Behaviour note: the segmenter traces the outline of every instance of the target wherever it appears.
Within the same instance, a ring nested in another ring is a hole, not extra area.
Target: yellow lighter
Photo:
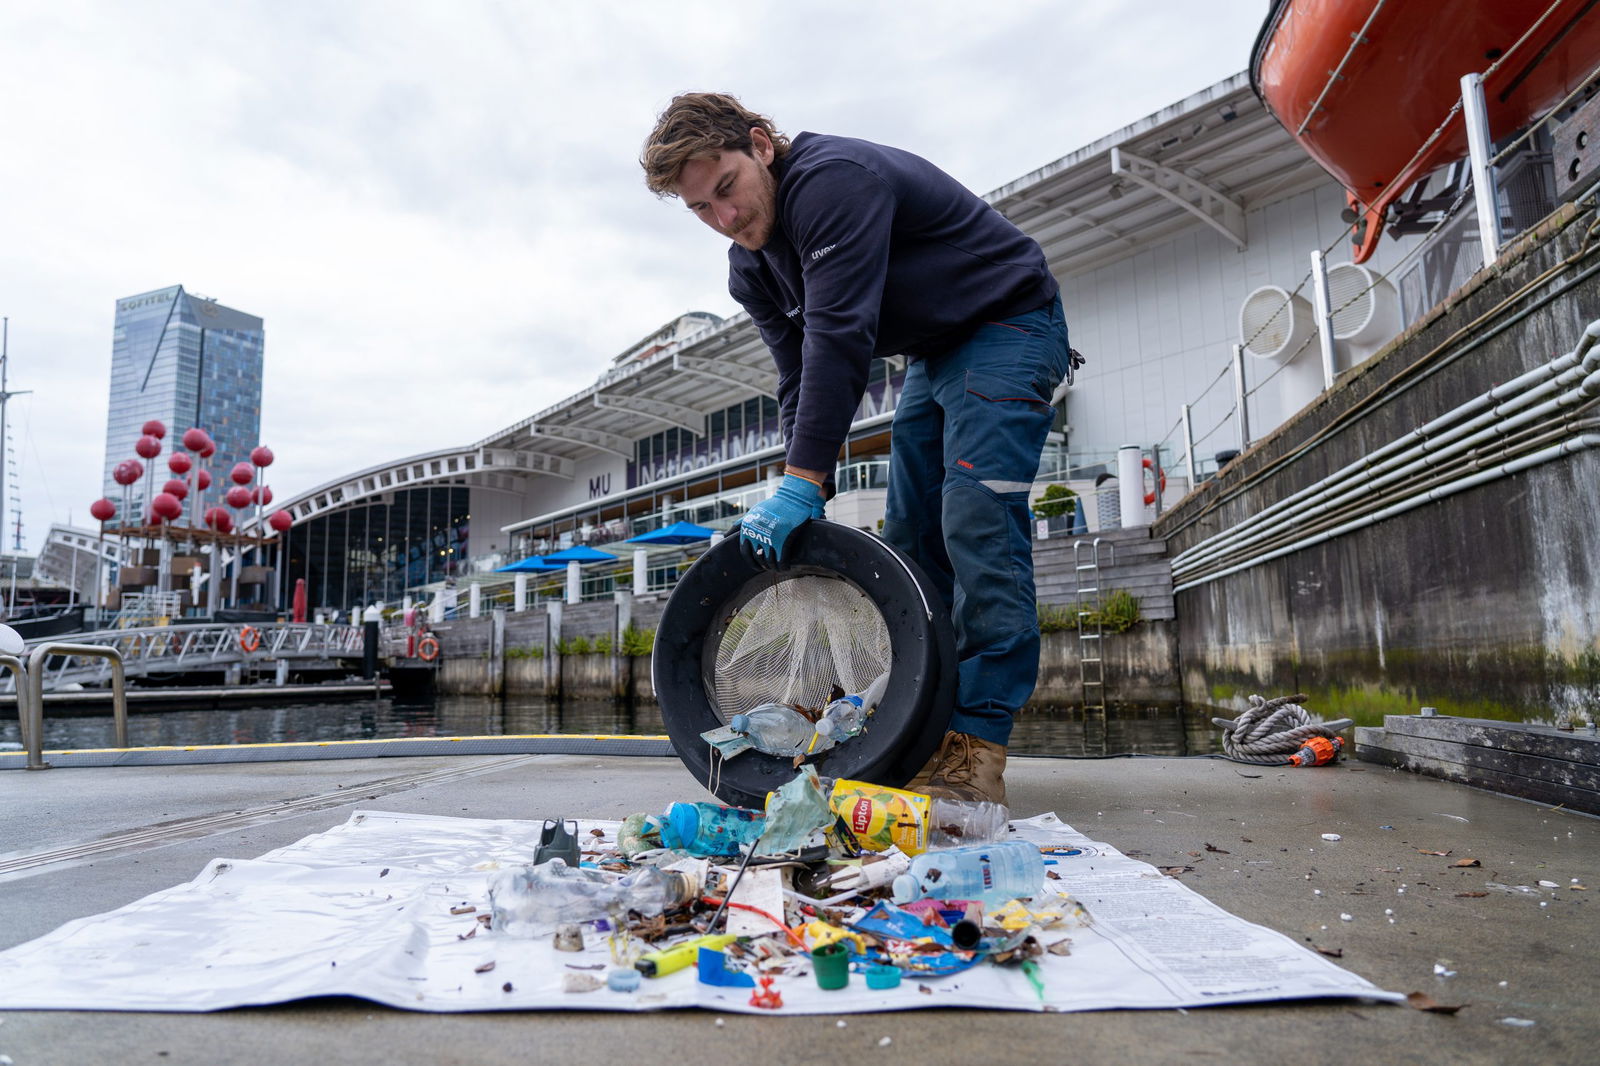
[[[699,948],[704,947],[720,950],[739,938],[733,933],[701,936],[666,949],[648,953],[640,957],[634,965],[643,976],[649,978],[664,976],[690,966],[696,962]]]

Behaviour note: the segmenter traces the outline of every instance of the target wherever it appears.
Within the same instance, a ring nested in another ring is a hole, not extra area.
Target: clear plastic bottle
[[[969,801],[934,797],[932,801],[927,829],[927,839],[929,848],[950,848],[971,844],[986,843],[1002,839],[1009,829],[1009,809],[1003,804],[985,801]]]
[[[815,731],[819,736],[836,744],[860,734],[868,717],[876,708],[887,686],[889,675],[886,671],[859,694],[847,694],[829,704],[815,726]]]
[[[831,741],[823,742],[812,722],[792,707],[770,702],[734,716],[728,724],[732,730],[748,737],[756,749],[770,755],[788,757],[807,754],[833,746]]]
[[[488,888],[493,930],[515,936],[535,936],[557,924],[590,920],[606,913],[610,884],[599,872],[572,868],[558,858],[537,865],[531,864],[501,869],[491,876]]]
[[[1003,841],[927,852],[914,858],[909,872],[895,879],[892,898],[898,905],[924,898],[981,900],[988,906],[1015,899],[1034,896],[1042,886],[1045,871],[1042,856],[1037,846],[1027,841]]]
[[[654,867],[643,867],[613,883],[610,904],[611,911],[627,911],[650,917],[689,904],[698,896],[700,887],[695,878],[686,873]]]
[[[662,818],[661,840],[666,847],[679,849],[701,857],[741,855],[741,845],[756,843],[766,825],[763,812],[747,808],[723,807],[708,803],[677,802],[670,805]]]
[[[530,937],[546,933],[559,924],[584,922],[629,911],[650,917],[693,901],[700,888],[688,874],[648,866],[616,881],[608,881],[596,871],[569,868],[561,858],[497,871],[490,879],[489,892],[493,930],[510,935]]]

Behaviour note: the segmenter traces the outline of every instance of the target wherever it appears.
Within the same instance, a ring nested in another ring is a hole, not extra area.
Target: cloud
[[[789,130],[813,129],[878,139],[924,153],[981,193],[1244,67],[1263,4],[1010,2],[986,7],[940,0],[913,5],[694,3],[366,2],[131,5],[84,0],[10,3],[0,13],[0,312],[11,316],[11,387],[35,391],[12,406],[13,486],[26,514],[25,543],[35,551],[50,521],[86,520],[100,483],[114,300],[178,282],[267,322],[263,437],[281,457],[272,472],[281,497],[388,458],[477,439],[592,382],[615,354],[675,315],[694,308],[729,315],[723,244],[672,201],[658,201],[643,188],[635,159],[655,112],[676,92],[693,87],[734,90]]]

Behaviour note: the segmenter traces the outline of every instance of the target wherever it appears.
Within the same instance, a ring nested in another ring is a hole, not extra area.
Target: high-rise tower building
[[[208,464],[219,481],[235,463],[248,460],[250,450],[259,443],[264,337],[263,320],[175,286],[117,300],[103,482],[106,495],[120,501],[122,490],[111,477],[116,464],[135,455],[134,446],[146,421],[159,418],[169,429],[153,480],[157,492],[168,476],[164,458],[186,429],[197,426],[209,432],[218,449]],[[133,499],[140,502],[126,517],[137,521],[144,497],[143,481],[134,487]]]

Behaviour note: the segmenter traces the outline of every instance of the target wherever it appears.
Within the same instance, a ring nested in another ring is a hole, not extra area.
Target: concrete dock
[[[695,1011],[649,1014],[558,1012],[439,1015],[406,1013],[356,1000],[330,999],[201,1015],[0,1011],[0,1052],[19,1066],[107,1061],[178,1063],[509,1063],[616,1060],[623,1055],[669,1061],[790,1063],[1175,1062],[1589,1063],[1600,1045],[1600,911],[1600,820],[1360,762],[1313,770],[1283,770],[1199,759],[1034,760],[1014,759],[1006,777],[1016,815],[1053,811],[1086,834],[1163,868],[1237,915],[1341,956],[1339,963],[1391,992],[1424,992],[1443,1005],[1464,1005],[1454,1016],[1350,1001],[1168,1011],[1055,1014],[942,1010],[852,1016],[844,1029],[831,1017],[752,1017]],[[0,949],[190,879],[214,856],[252,857],[344,822],[356,807],[457,816],[614,818],[706,795],[674,759],[559,755],[500,755],[154,767],[76,768],[0,773]]]

